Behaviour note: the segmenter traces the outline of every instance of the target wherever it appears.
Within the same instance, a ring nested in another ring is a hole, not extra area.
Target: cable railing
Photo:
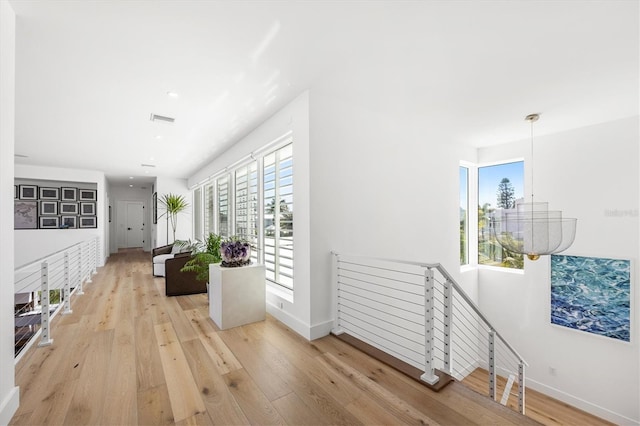
[[[504,405],[509,404],[513,386],[517,387],[516,397],[518,412],[525,414],[525,360],[496,330],[460,286],[440,264],[371,258],[333,253],[334,318],[333,335],[345,333],[374,347],[424,372],[419,379],[434,386],[440,379],[435,370],[442,371],[460,381],[478,369],[488,370],[488,395],[495,401],[498,397],[498,391],[503,390],[499,401]]]
[[[15,328],[15,342],[14,351],[16,364],[39,337],[38,346],[47,346],[53,343],[50,327],[50,321],[60,312],[64,314],[72,313],[70,297],[74,294],[83,295],[83,283],[91,281],[91,276],[97,272],[97,267],[99,238],[97,237],[76,244],[17,268],[14,272],[14,294],[19,295],[24,302],[16,305],[14,316]]]

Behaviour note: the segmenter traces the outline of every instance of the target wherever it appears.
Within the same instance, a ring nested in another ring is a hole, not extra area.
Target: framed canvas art
[[[77,216],[61,216],[61,228],[69,229],[73,229],[77,228]]]
[[[96,214],[95,211],[95,203],[85,202],[81,202],[80,205],[80,213],[81,215],[92,216]]]
[[[77,201],[77,188],[63,187],[61,189],[61,201],[65,201],[69,202],[73,201]]]
[[[78,200],[81,201],[97,201],[97,190],[79,189],[78,190]]]
[[[559,255],[551,255],[551,323],[557,325],[628,342],[630,341],[631,271],[631,260]]]
[[[19,185],[19,198],[22,200],[37,200],[38,198],[38,193],[37,188],[39,188],[35,185]]]
[[[69,215],[77,215],[79,210],[78,209],[78,203],[72,202],[60,202],[60,214]]]
[[[95,228],[97,227],[97,223],[96,216],[80,216],[79,219],[79,228]]]
[[[45,216],[41,216],[39,219],[39,228],[44,229],[55,229],[59,228],[59,216],[50,216],[52,217]]]
[[[58,213],[58,202],[54,201],[40,201],[40,215],[57,215]]]
[[[60,193],[60,188],[46,187],[39,187],[39,199],[42,200],[57,200],[61,197],[59,195]]]
[[[14,202],[14,229],[38,229],[38,206],[36,201],[27,201],[19,200]]]

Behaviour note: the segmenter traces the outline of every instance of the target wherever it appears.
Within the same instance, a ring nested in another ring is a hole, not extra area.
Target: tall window
[[[459,194],[460,202],[459,210],[460,226],[460,265],[466,265],[469,263],[468,254],[468,232],[469,190],[469,169],[466,167],[460,166],[459,171],[460,195]]]
[[[495,218],[499,216],[499,209],[515,209],[518,204],[524,201],[524,161],[507,163],[478,168],[478,264],[520,269],[524,267],[523,255],[509,252],[499,245],[492,232]]]
[[[235,224],[236,230],[234,234],[249,241],[252,247],[251,256],[253,262],[258,262],[258,256],[257,250],[258,240],[258,182],[257,163],[253,162],[248,165],[238,168],[235,173]]]
[[[264,223],[265,241],[264,241],[266,276],[268,280],[288,288],[293,289],[293,168],[292,145],[290,144],[264,157],[263,173],[264,185]]]
[[[202,196],[202,188],[196,188],[193,194],[193,202],[194,224],[194,238],[198,240],[202,241],[204,237],[203,228],[203,219]]]
[[[229,231],[229,178],[227,174],[225,176],[218,178],[216,182],[217,188],[217,202],[218,224],[218,235],[225,237],[230,236]]]
[[[212,183],[208,183],[204,188],[204,228],[203,237],[209,236],[209,233],[214,232],[214,218],[215,214],[214,205],[214,187]],[[197,238],[197,234],[195,237]]]

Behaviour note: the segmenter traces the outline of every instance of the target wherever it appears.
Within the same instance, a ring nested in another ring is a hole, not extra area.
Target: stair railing
[[[520,413],[525,413],[525,368],[528,364],[495,328],[461,287],[441,264],[364,257],[332,253],[334,316],[333,334],[346,333],[424,372],[420,378],[432,386],[440,380],[435,370],[442,371],[461,381],[479,367],[488,370],[488,396],[497,401],[498,388],[504,390],[499,402],[508,405],[513,385],[517,385],[517,408]]]
[[[37,307],[33,301],[22,308],[14,314],[16,335],[15,345],[15,362],[17,363],[26,351],[40,337],[39,346],[47,346],[53,343],[50,327],[51,319],[61,311],[63,315],[72,313],[70,297],[74,294],[83,295],[83,283],[91,281],[91,276],[97,272],[99,238],[96,237],[76,244],[34,261],[15,269],[14,274],[14,294],[28,294],[40,292],[39,303]],[[58,292],[59,303],[51,303],[51,292]]]

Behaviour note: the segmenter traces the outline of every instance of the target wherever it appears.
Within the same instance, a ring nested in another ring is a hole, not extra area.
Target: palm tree
[[[160,200],[159,200],[161,204],[165,211],[162,215],[166,215],[167,225],[167,240],[168,238],[168,224],[170,220],[173,232],[173,240],[175,243],[175,236],[177,224],[177,215],[187,209],[189,205],[184,196],[170,193],[163,195]]]

